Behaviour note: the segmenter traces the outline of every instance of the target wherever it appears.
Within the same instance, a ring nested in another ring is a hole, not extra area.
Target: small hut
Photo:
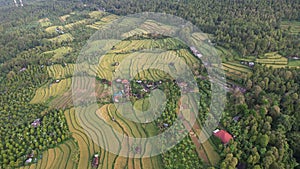
[[[99,162],[99,155],[97,154],[95,154],[93,159],[92,162],[92,167],[94,168],[98,168]]]
[[[114,66],[119,66],[119,62],[115,62],[111,65]]]

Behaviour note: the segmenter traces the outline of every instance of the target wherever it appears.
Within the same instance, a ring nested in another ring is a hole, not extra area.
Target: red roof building
[[[218,130],[218,129],[214,131],[214,135],[217,137],[225,144],[229,143],[230,140],[234,138],[226,131],[224,130]]]

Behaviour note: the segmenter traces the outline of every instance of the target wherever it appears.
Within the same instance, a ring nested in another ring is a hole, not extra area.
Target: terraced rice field
[[[71,80],[69,77],[68,79],[64,79],[59,82],[60,83],[55,83],[42,87],[37,90],[35,95],[31,101],[30,103],[33,104],[37,103],[41,103],[45,102],[50,99],[61,95],[70,89],[71,85]]]
[[[296,34],[300,33],[300,22],[294,21],[282,21],[281,23],[281,27],[286,30],[290,32],[292,34]],[[289,29],[290,26],[290,31]]]
[[[65,22],[68,17],[69,19],[70,15],[68,14],[66,15],[64,15],[58,18],[63,22]]]
[[[119,17],[116,15],[106,15],[108,14],[100,11],[94,11],[89,14],[91,18],[96,19],[98,19],[92,24],[86,26],[94,29],[98,29],[97,30],[104,27],[107,23],[111,22]]]
[[[226,69],[224,69],[226,77],[229,77],[234,80],[245,79],[248,77],[246,75],[239,72],[232,71],[232,70],[224,68]]]
[[[180,42],[176,41],[172,38],[164,38],[166,39],[161,39],[155,40],[151,39],[135,40],[131,40],[123,41],[116,45],[114,51],[113,49],[112,53],[118,53],[129,52],[146,49],[152,49],[156,48],[163,49],[170,49],[168,50],[174,49],[178,49],[178,45],[185,45]]]
[[[49,76],[56,80],[63,79],[58,83],[53,83],[42,87],[37,90],[35,95],[31,102],[32,104],[36,103],[47,102],[49,101],[49,106],[57,108],[62,108],[71,107],[73,104],[73,100],[71,86],[71,77],[77,77],[74,73],[74,69],[87,70],[86,73],[91,76],[78,77],[81,80],[76,80],[77,84],[76,82],[74,89],[79,89],[72,92],[74,93],[79,92],[84,92],[85,95],[81,95],[83,96],[76,99],[91,99],[94,97],[104,102],[109,102],[111,98],[110,96],[110,92],[105,86],[105,84],[100,84],[97,80],[95,84],[93,81],[97,71],[96,65],[89,65],[86,63],[82,63],[77,65],[77,67],[73,64],[68,64],[64,66],[56,64],[57,65],[48,66],[47,69]],[[90,88],[92,90],[86,90]]]
[[[58,64],[52,65],[47,67],[47,69],[49,76],[55,79],[58,79],[65,78],[73,76],[74,70],[76,69],[81,70],[85,70],[87,74],[91,76],[95,76],[97,72],[97,65],[91,65],[85,62],[84,63],[74,64],[68,64],[65,66],[63,66]]]
[[[106,14],[104,12],[100,11],[93,11],[89,13],[89,16],[92,18],[97,18],[95,19],[100,18],[101,18]]]
[[[199,120],[198,118],[193,125],[188,122],[183,123],[186,127],[190,127],[192,132],[194,132],[194,135],[190,135],[190,137],[196,147],[196,150],[198,154],[199,158],[201,158],[205,163],[215,166],[213,165],[217,165],[220,159],[220,157],[218,153],[215,150],[212,143],[210,141],[208,133],[204,130],[201,130],[201,124]],[[190,99],[186,98],[182,98],[181,100],[182,102],[182,99],[188,99],[189,105],[197,106],[197,104]],[[198,108],[194,107],[191,107],[191,109],[187,111],[190,112],[192,112],[196,109]],[[206,141],[202,143],[199,141],[203,141],[206,140]],[[183,110],[183,114],[185,110]],[[194,118],[196,117],[192,117],[190,118]]]
[[[288,64],[288,66],[297,67],[299,68],[300,66],[300,60],[290,60]]]
[[[287,58],[283,57],[279,54],[276,52],[272,52],[270,53],[266,53],[263,57],[259,58],[252,57],[254,58],[249,57],[248,59],[242,59],[241,61],[253,62],[257,64],[261,64],[267,66],[267,67],[278,68],[284,68],[288,66],[295,67],[297,67],[297,64],[290,64]],[[222,64],[224,70],[227,76],[234,78],[232,79],[237,79],[244,78],[252,74],[252,71],[248,66],[240,64],[240,63],[232,61],[233,62],[226,62]]]
[[[83,25],[88,21],[84,19],[85,20],[80,20],[73,23],[68,24],[63,27],[67,29],[72,29],[74,26]]]
[[[98,75],[99,77],[107,79],[112,80],[113,70],[120,71],[119,68],[121,68],[123,72],[121,73],[126,73],[124,74],[130,73],[131,77],[134,77],[136,73],[136,70],[143,70],[145,65],[146,65],[151,68],[151,65],[155,65],[153,68],[160,70],[172,72],[172,71],[176,70],[180,71],[183,67],[178,64],[177,67],[172,67],[171,71],[169,67],[167,67],[168,63],[172,63],[170,61],[174,62],[175,63],[179,63],[179,61],[184,62],[180,57],[178,57],[176,52],[174,51],[168,51],[164,52],[158,53],[147,52],[139,53],[141,52],[136,52],[129,54],[108,54],[104,56],[100,60],[99,68],[98,71]],[[162,77],[159,73],[162,71],[153,71],[155,72],[151,72],[151,76],[155,79],[160,79],[165,78],[164,74]],[[131,68],[135,68],[131,70],[124,70],[124,66],[128,64],[130,64]],[[131,64],[127,62],[130,62],[125,59],[129,56],[133,58],[139,58],[137,59],[133,59]],[[119,65],[125,64],[122,66],[120,66],[116,67],[111,64],[115,62],[119,62],[121,64]],[[158,60],[156,60],[152,58],[161,58]]]
[[[94,29],[99,29],[109,22],[109,18],[110,17],[106,16],[107,14],[107,13],[100,11],[93,11],[89,13],[90,18],[95,19],[96,19],[96,20],[93,24],[89,25],[86,26]],[[117,18],[117,17],[113,19],[112,17],[113,20]],[[105,19],[105,15],[106,17]],[[101,20],[102,19],[104,20]]]
[[[139,50],[145,49],[149,49],[152,45],[155,42],[152,40],[135,40],[131,41],[123,41],[118,44],[115,46],[115,50],[114,50],[110,53],[126,53]]]
[[[203,148],[209,160],[212,165],[217,165],[219,163],[220,159],[220,157],[218,153],[217,153],[212,145],[212,144],[209,139],[202,144],[202,148]]]
[[[264,58],[258,58],[254,61],[257,63],[265,65],[268,67],[279,68],[286,67],[288,64],[288,59],[284,57],[283,57],[276,52],[271,52],[273,53],[266,53],[264,56]]]
[[[134,63],[129,63],[138,70],[142,70],[142,68],[145,63],[155,65],[154,63],[157,62],[159,66],[159,62],[151,59],[155,56],[161,56],[160,58],[164,60],[164,63],[171,63],[172,59],[175,62],[179,60],[183,62],[187,63],[190,68],[195,64],[200,64],[199,60],[194,56],[186,49],[177,49],[180,44],[176,40],[169,38],[164,39],[154,40],[149,39],[141,40],[126,40],[119,43],[107,54],[102,56],[99,62],[98,76],[105,79],[112,80],[112,76],[114,71],[118,70],[119,66],[112,66],[112,64],[117,62],[121,64],[124,59],[130,56],[130,57],[134,58],[136,57],[140,59],[134,59]],[[149,72],[145,71],[140,74],[140,78],[144,78],[146,76],[150,74],[149,78],[158,79],[162,79],[166,77],[165,75],[161,74],[160,70],[164,70],[166,68],[164,67],[159,68],[158,66],[157,69],[153,69]],[[170,50],[165,52],[158,52],[153,48],[165,49],[163,48],[174,49],[178,51],[174,51]],[[89,52],[93,52],[93,45],[90,46]],[[145,49],[153,49],[155,50],[152,52]],[[135,51],[146,50],[146,51],[142,52],[135,52]],[[182,69],[179,66],[178,69]]]
[[[160,30],[160,33],[161,31],[164,35],[164,33],[168,33],[173,32],[176,28],[172,26],[163,24],[164,23],[159,23],[155,21],[151,20],[149,20],[145,21],[141,26],[140,25],[141,29],[148,31],[155,30]]]
[[[200,138],[201,134],[199,133],[203,132],[199,129],[199,127],[197,123],[196,125],[194,125],[192,130],[196,135],[197,138],[191,137],[195,145],[199,156],[202,160],[208,164],[213,165],[217,165],[220,160],[220,157],[218,153],[217,153],[212,145],[214,144],[210,142],[210,139],[209,139],[201,144],[199,143],[198,142],[199,139],[204,140],[204,138]]]
[[[97,21],[95,22],[91,25],[87,25],[87,27],[88,27],[99,30],[100,29],[104,26],[106,25],[106,23],[101,21]]]
[[[55,33],[56,32],[56,28],[58,28],[62,30],[63,30],[63,26],[49,26],[51,27],[47,27],[45,30],[46,32],[51,33]]]
[[[57,79],[59,79],[69,77],[73,75],[74,69],[74,64],[67,64],[67,66],[64,66],[56,64],[55,65],[49,66],[47,68],[48,73],[50,77]]]
[[[186,49],[181,49],[177,51],[177,56],[178,56],[184,59],[185,62],[188,66],[192,68],[195,64],[200,64],[199,60],[192,54]]]
[[[233,71],[239,73],[237,72],[248,74],[252,74],[252,70],[247,66],[239,64],[240,63],[232,62],[227,62],[222,64],[225,69]]]
[[[268,59],[270,58],[264,59],[256,59],[257,64],[258,63],[272,65],[287,65],[288,61],[288,59],[286,58],[280,57],[282,58],[272,59]]]
[[[242,65],[238,63],[234,62],[227,62],[222,64],[222,67],[227,77],[229,77],[235,80],[243,79],[247,78],[247,77],[252,75],[252,71],[248,66]]]
[[[69,140],[55,148],[50,149],[44,152],[43,151],[42,159],[38,160],[38,162],[29,166],[22,167],[19,169],[51,169],[55,168],[60,169],[60,168],[69,169],[77,169],[77,162],[72,160],[73,157],[78,149],[78,147],[74,140]]]
[[[51,20],[50,22],[49,18],[43,18],[45,19],[41,19],[38,21],[42,28],[43,27],[48,27],[52,25]]]
[[[91,164],[92,157],[95,153],[99,153],[100,152],[101,154],[100,159],[102,159],[101,157],[104,157],[103,153],[98,146],[94,144],[89,135],[86,134],[83,128],[82,128],[75,115],[75,109],[71,109],[66,111],[65,110],[65,114],[68,125],[69,128],[72,133],[72,135],[77,142],[79,147],[80,153],[79,161],[78,164],[78,168],[90,168]],[[102,162],[104,160],[101,160],[101,164]]]
[[[105,139],[103,133],[106,131],[98,131],[90,132],[86,133],[79,122],[79,121],[75,115],[75,109],[70,109],[65,112],[68,124],[73,136],[78,142],[79,148],[81,153],[79,159],[78,168],[90,168],[91,164],[92,156],[96,153],[98,153],[100,157],[100,162],[99,169],[114,168],[153,168],[158,169],[162,167],[161,162],[159,157],[139,159],[120,157],[116,155],[109,153],[105,151],[93,142],[90,137],[93,136],[95,137],[96,135],[101,136],[101,138]],[[124,119],[119,117],[119,116],[111,105],[106,105],[102,107],[96,112],[99,113],[108,121],[106,122],[112,125],[115,129],[130,135],[141,136],[146,136],[145,129],[140,125],[138,126],[130,121],[124,121]],[[90,115],[86,114],[80,114],[80,118],[89,118]],[[116,122],[111,121],[111,116],[115,116]],[[87,107],[82,107],[78,109],[90,109]]]
[[[103,22],[106,22],[107,23],[112,21],[118,18],[118,16],[113,14],[111,14],[106,16],[105,16],[101,18],[102,23]]]
[[[69,53],[71,53],[73,49],[70,47],[63,47],[56,49],[52,51],[48,51],[43,53],[43,54],[48,55],[52,55],[52,56],[51,60],[55,60],[54,61],[58,59],[61,59]]]
[[[207,35],[203,33],[201,33],[195,32],[197,33],[193,33],[192,36],[193,38],[200,41],[204,41],[204,40],[208,39]]]
[[[94,154],[99,154],[100,164],[98,168],[104,169],[111,168],[132,168],[159,169],[163,166],[160,156],[149,158],[129,158],[121,157],[106,151],[97,145],[91,138],[91,136],[106,142],[111,140],[105,136],[106,131],[101,130],[98,126],[96,130],[92,128],[92,132],[86,132],[80,123],[83,119],[92,119],[92,115],[96,115],[99,119],[106,122],[113,130],[135,137],[147,137],[157,135],[157,128],[153,123],[143,124],[135,123],[122,117],[113,104],[106,104],[94,113],[89,107],[74,107],[65,111],[67,122],[73,137],[78,144],[80,155],[77,167],[81,169],[91,168],[91,162]],[[141,79],[159,80],[169,78],[168,74],[162,72],[167,69],[174,72],[179,72],[184,68],[180,65],[168,66],[166,68],[166,63],[175,62],[179,59],[187,63],[190,67],[199,62],[187,49],[173,50],[155,53],[151,52],[135,52],[144,49],[158,48],[165,49],[177,49],[179,43],[170,38],[155,40],[126,40],[116,45],[114,50],[102,57],[99,65],[90,66],[86,63],[78,64],[78,70],[84,69],[89,71],[87,73],[92,75],[96,72],[99,77],[112,80],[113,72],[119,68],[111,65],[116,62],[122,63],[129,55],[137,59],[129,63],[130,69],[121,71],[129,72],[132,76],[135,68],[140,69],[146,65],[151,64],[155,65],[155,69],[146,70],[138,73],[136,78]],[[43,87],[37,90],[35,96],[30,103],[36,103],[48,101],[54,98],[50,103],[60,108],[71,103],[71,96],[70,91],[71,79],[64,79],[73,75],[75,65],[69,64],[64,67],[60,65],[53,65],[46,68],[50,76],[55,79],[62,79],[59,83],[55,83],[50,86]],[[45,168],[49,166],[52,168],[62,167],[67,168],[74,165],[62,163],[57,154],[62,154],[59,150],[51,149],[46,154],[48,162],[39,164]],[[146,32],[155,29],[168,32],[172,30],[172,27],[151,21],[147,21],[138,29],[123,35],[130,36],[137,33]],[[89,27],[98,28],[118,17],[114,15],[103,16],[103,12],[94,12],[90,13],[90,18],[102,18]],[[218,160],[216,153],[208,141],[208,143],[201,145],[202,151],[208,160],[214,163],[214,158]],[[49,40],[54,42],[69,41],[74,38],[68,33]],[[136,108],[143,110],[150,106],[146,100],[140,100],[136,102]],[[98,41],[91,44],[89,52],[99,49],[99,44],[109,46],[106,42]],[[84,86],[90,83],[89,79],[82,79],[78,85]],[[167,62],[160,66],[159,62],[152,57],[157,56]],[[96,93],[100,93],[105,94],[107,91],[101,85]],[[83,109],[90,113],[76,114],[75,109]],[[194,38],[202,40],[203,36],[200,34],[193,34]],[[51,32],[55,31],[56,26],[48,27],[46,31]],[[69,152],[66,148],[61,158],[66,159],[65,155]],[[74,25],[65,25],[69,28],[73,27]],[[116,121],[111,121],[113,116]],[[119,151],[127,151],[125,148]],[[50,51],[56,54],[61,52],[56,52]],[[86,24],[79,21],[79,24]],[[51,161],[53,165],[47,163]],[[121,144],[120,140],[116,141]],[[108,92],[107,95],[112,96]]]
[[[54,38],[49,39],[49,41],[54,42],[60,42],[58,43],[65,42],[72,42],[74,38],[73,37],[70,33],[66,33],[61,35],[60,35]]]
[[[146,80],[157,81],[163,79],[172,79],[172,77],[170,75],[163,71],[158,69],[146,69],[148,70],[141,71],[133,78],[141,80]]]
[[[146,21],[135,29],[122,35],[125,38],[130,37],[136,34],[149,33],[153,33],[153,29],[154,30],[158,32],[159,30],[160,34],[166,34],[166,35],[174,32],[177,28],[169,25],[162,24],[152,20],[148,20]],[[123,23],[119,24],[122,25],[122,24]],[[129,18],[128,20],[130,21]]]

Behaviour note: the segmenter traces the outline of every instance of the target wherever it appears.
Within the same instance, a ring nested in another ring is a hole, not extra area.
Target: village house
[[[172,62],[168,64],[170,65],[168,66],[172,66],[176,65]]]
[[[135,153],[140,154],[141,152],[141,147],[137,146],[136,146],[134,150],[135,150]]]
[[[111,65],[114,66],[119,66],[119,62],[115,62]]]
[[[169,124],[165,123],[163,123],[163,127],[167,128],[168,126],[169,128]]]
[[[180,110],[188,109],[190,107],[186,104],[181,104],[180,106]]]
[[[232,138],[233,140],[233,138],[227,131],[223,130],[215,129],[217,130],[213,131],[214,135],[215,136],[219,138],[222,142],[223,144],[227,144],[229,143]]]
[[[189,132],[190,137],[196,137],[196,134],[192,131]]]
[[[185,82],[181,82],[178,84],[180,86],[178,87],[185,88],[189,85]]]
[[[245,65],[251,67],[255,66],[255,63],[251,61],[250,62],[246,61],[241,61],[240,64]]]
[[[194,47],[190,47],[190,49],[193,53],[193,54],[199,58],[201,58],[203,55]]]
[[[139,84],[143,83],[142,82],[142,80],[137,80],[136,82]]]
[[[122,83],[124,86],[124,92],[127,99],[129,99],[129,98],[131,94],[131,88],[128,80],[124,79],[123,81],[122,79]]]
[[[120,79],[116,79],[117,84],[118,83],[121,83],[123,81]]]
[[[113,98],[114,102],[119,103],[120,101],[120,97],[121,99],[123,95],[122,92],[117,92],[119,93],[115,93]]]
[[[249,65],[251,67],[252,67],[256,64],[253,62],[249,62],[248,66]]]
[[[31,123],[31,126],[36,127],[40,126],[41,121],[39,120],[41,119],[35,119],[37,120],[33,120],[35,121]]]
[[[235,116],[233,119],[234,122],[238,122],[240,118],[240,116]]]
[[[95,154],[93,159],[92,162],[92,167],[94,168],[98,168],[99,162],[99,155],[97,154]]]
[[[113,115],[111,119],[111,120],[115,122],[116,120]]]
[[[153,83],[151,82],[149,82],[146,86],[149,88],[153,86]]]
[[[20,68],[20,72],[22,72],[26,70],[26,68],[22,68],[21,70]]]
[[[32,158],[28,158],[25,162],[26,163],[31,163],[33,159]]]
[[[31,153],[27,155],[27,159],[26,159],[25,163],[29,163],[33,162],[34,155],[34,154],[33,150]],[[36,160],[37,159],[34,160],[35,162]]]
[[[56,27],[55,31],[60,34],[64,34],[64,31],[62,30],[58,27]]]

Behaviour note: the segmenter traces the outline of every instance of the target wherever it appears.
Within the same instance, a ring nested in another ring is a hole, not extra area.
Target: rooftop
[[[229,143],[230,140],[234,138],[230,135],[232,134],[230,134],[226,131],[224,130],[220,130],[218,129],[214,131],[214,135],[217,137],[225,144]]]

